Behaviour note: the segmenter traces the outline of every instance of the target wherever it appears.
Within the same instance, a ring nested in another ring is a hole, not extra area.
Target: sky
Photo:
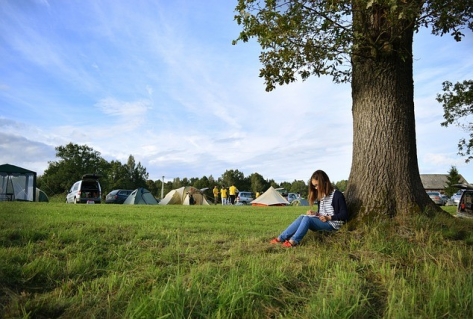
[[[348,179],[351,167],[352,136],[351,92],[349,84],[335,84],[330,77],[314,77],[266,92],[263,79],[259,77],[259,47],[256,41],[232,45],[242,28],[234,21],[236,0],[177,1],[157,0],[128,1],[122,0],[0,0],[0,164],[9,163],[43,174],[51,161],[57,161],[55,148],[70,143],[89,146],[108,161],[117,160],[125,164],[130,154],[147,169],[150,179],[170,181],[174,178],[220,177],[226,170],[238,170],[246,176],[256,173],[278,182],[300,180],[307,181],[315,169],[325,170],[333,182]],[[457,155],[458,140],[469,135],[456,126],[442,127],[443,108],[435,99],[437,94],[442,92],[442,82],[448,80],[454,83],[472,78],[472,34],[468,29],[462,42],[456,42],[449,36],[438,37],[425,30],[414,36],[414,72],[417,145],[420,174],[447,174],[453,165],[469,182],[473,181],[472,162],[466,164],[463,157]]]

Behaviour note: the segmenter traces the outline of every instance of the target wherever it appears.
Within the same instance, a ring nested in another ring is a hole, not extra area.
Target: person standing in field
[[[318,203],[318,211],[308,210],[305,215],[301,215],[278,236],[269,242],[272,244],[282,243],[282,247],[291,247],[299,244],[306,234],[308,230],[317,231],[336,231],[348,220],[349,216],[345,199],[343,194],[339,191],[334,189],[327,174],[321,170],[317,170],[311,176],[309,184],[309,193],[308,200],[311,206],[316,200]]]
[[[237,194],[239,191],[233,183],[229,188],[229,194],[231,205],[234,205]]]
[[[224,187],[222,187],[221,190],[221,195],[222,205],[227,205],[227,189]]]
[[[213,190],[214,200],[214,204],[217,205],[218,203],[218,199],[219,191],[217,187],[218,186],[214,186]]]

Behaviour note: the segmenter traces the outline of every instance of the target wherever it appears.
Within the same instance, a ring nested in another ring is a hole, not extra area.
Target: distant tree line
[[[55,148],[58,161],[50,161],[43,175],[38,177],[37,186],[50,195],[65,194],[75,182],[81,179],[84,174],[99,174],[103,197],[113,189],[135,189],[141,187],[147,188],[156,198],[161,198],[161,190],[165,195],[170,191],[185,186],[192,186],[199,189],[207,189],[203,192],[211,199],[212,195],[212,189],[215,185],[220,189],[234,184],[240,191],[265,192],[271,185],[275,188],[283,188],[292,193],[298,193],[305,198],[308,193],[308,181],[298,180],[291,182],[278,183],[271,179],[266,179],[258,173],[253,173],[248,176],[238,170],[227,170],[219,177],[208,176],[188,178],[176,178],[163,184],[162,180],[154,180],[148,179],[149,175],[146,169],[140,162],[136,163],[133,154],[129,156],[127,163],[123,164],[119,161],[107,161],[100,156],[100,152],[95,151],[87,145],[79,145],[70,143],[65,146],[60,146]],[[449,197],[459,189],[453,185],[460,183],[460,176],[456,168],[452,166],[448,174],[445,192]],[[347,186],[347,180],[341,180],[333,183],[334,187],[344,192]]]
[[[207,196],[212,197],[212,189],[215,185],[219,188],[228,187],[234,184],[239,190],[264,193],[271,185],[275,188],[284,188],[289,192],[298,193],[303,197],[307,197],[308,189],[307,181],[300,180],[278,183],[271,179],[266,179],[258,173],[253,173],[248,176],[238,170],[227,170],[219,177],[215,179],[212,175],[199,178],[176,178],[163,184],[161,180],[150,180],[147,170],[140,162],[136,163],[133,154],[129,156],[127,163],[123,164],[119,161],[108,161],[101,157],[101,153],[86,145],[79,145],[71,143],[64,146],[55,147],[57,160],[48,162],[48,166],[43,175],[38,177],[38,186],[49,195],[65,194],[75,182],[81,179],[84,174],[99,174],[103,197],[113,189],[135,189],[141,187],[147,188],[155,197],[160,198],[162,189],[165,196],[170,190],[186,186],[191,186],[201,189],[208,189],[204,191]],[[344,191],[348,180],[343,180],[334,184],[339,190]]]

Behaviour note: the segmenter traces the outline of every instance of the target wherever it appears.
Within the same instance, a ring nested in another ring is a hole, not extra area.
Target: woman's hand
[[[315,215],[315,212],[311,210],[309,210],[305,213],[308,215]]]
[[[331,216],[320,215],[319,218],[322,222],[326,222],[332,219]]]

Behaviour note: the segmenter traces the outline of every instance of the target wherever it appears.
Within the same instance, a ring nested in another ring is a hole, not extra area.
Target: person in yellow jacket
[[[229,194],[231,205],[234,205],[236,197],[239,191],[235,186],[233,183],[229,188]]]
[[[217,205],[218,201],[219,190],[218,190],[217,186],[214,186],[213,190],[214,200],[214,204]]]
[[[222,187],[221,190],[221,195],[222,205],[227,205],[227,189],[224,187]]]

